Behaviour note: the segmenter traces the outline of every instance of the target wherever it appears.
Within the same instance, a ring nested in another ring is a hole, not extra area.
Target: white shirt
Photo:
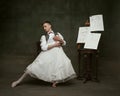
[[[47,41],[46,40],[46,36],[44,35],[42,35],[40,40],[41,44],[40,43],[41,48],[43,51],[47,50],[49,45],[51,45],[55,44],[56,40],[55,42],[54,39],[53,39],[55,35],[53,31],[52,33],[49,34],[49,37]],[[63,37],[60,33],[57,33],[62,40],[64,41],[63,45],[66,45],[66,42]]]

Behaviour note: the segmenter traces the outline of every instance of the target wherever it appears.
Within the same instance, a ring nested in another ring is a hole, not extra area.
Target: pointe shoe
[[[12,88],[16,87],[19,83],[18,81],[14,81],[11,85]]]

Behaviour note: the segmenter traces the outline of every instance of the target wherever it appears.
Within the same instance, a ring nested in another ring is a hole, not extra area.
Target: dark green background
[[[113,64],[109,65],[108,63],[106,67],[106,65],[102,65],[102,67],[109,68],[111,73],[113,72],[120,67],[119,63],[120,53],[119,48],[120,50],[120,42],[119,44],[120,38],[120,1],[118,0],[1,0],[0,3],[0,55],[19,56],[23,55],[24,56],[35,56],[37,48],[36,44],[39,40],[41,36],[44,32],[40,24],[45,20],[48,20],[52,22],[54,27],[54,30],[60,32],[64,37],[67,42],[67,46],[63,48],[68,56],[72,61],[72,63],[76,71],[78,70],[77,46],[76,43],[78,33],[78,29],[80,26],[84,26],[85,21],[89,18],[89,16],[97,14],[103,14],[105,31],[102,32],[102,36],[99,45],[100,55],[101,59],[106,61],[106,60],[114,62],[118,61],[116,65]],[[119,74],[120,71],[118,71],[119,72],[115,74]],[[102,69],[101,67],[101,71],[103,71]]]

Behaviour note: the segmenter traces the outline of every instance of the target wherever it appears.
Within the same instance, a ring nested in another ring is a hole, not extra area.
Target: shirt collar
[[[53,33],[55,32],[51,31],[46,34],[49,34]]]

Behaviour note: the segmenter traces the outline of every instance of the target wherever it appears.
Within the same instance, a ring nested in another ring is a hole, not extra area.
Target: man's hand
[[[61,38],[57,35],[56,36],[55,35],[53,39],[56,41],[60,41]]]
[[[61,45],[65,42],[57,35],[56,36],[55,35],[53,39],[56,41],[59,41]]]
[[[54,47],[60,47],[61,45],[61,44],[58,40],[56,43],[55,41]]]

